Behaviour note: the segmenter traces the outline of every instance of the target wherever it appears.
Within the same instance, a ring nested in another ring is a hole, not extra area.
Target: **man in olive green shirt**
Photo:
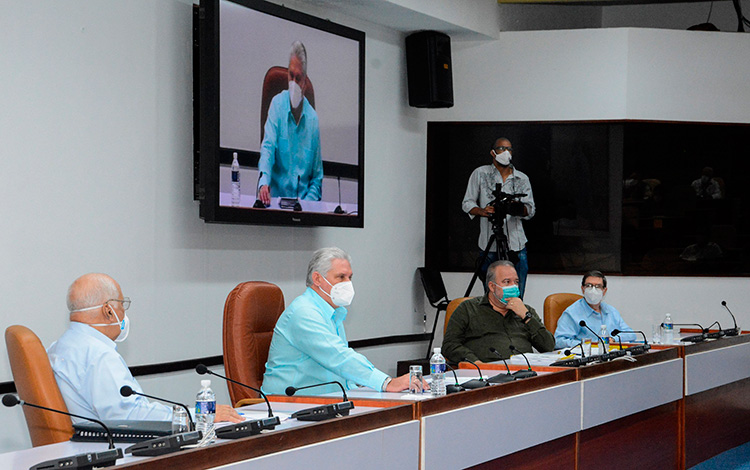
[[[457,307],[449,321],[443,341],[442,352],[450,362],[458,363],[466,358],[475,362],[491,362],[500,359],[489,350],[494,347],[505,359],[512,355],[510,348],[511,343],[519,352],[532,352],[532,347],[543,353],[554,349],[555,341],[553,334],[547,331],[534,309],[526,304],[519,298],[518,277],[514,266],[510,261],[500,260],[489,266],[487,274],[487,295],[466,300]]]

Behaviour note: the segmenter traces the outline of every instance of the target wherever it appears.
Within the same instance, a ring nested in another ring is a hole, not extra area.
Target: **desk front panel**
[[[227,465],[220,468],[230,470],[273,470],[299,468],[310,470],[348,469],[355,470],[381,470],[385,468],[411,470],[419,467],[419,443],[420,423],[415,420],[409,422],[325,441]]]
[[[726,347],[690,354],[690,347],[686,348],[685,365],[685,394],[688,396],[745,379],[750,377],[750,342],[746,342]],[[715,343],[720,343],[727,340],[721,339]]]
[[[583,406],[582,421],[582,429],[588,429],[632,414],[682,399],[683,373],[683,362],[680,358],[666,361],[656,363],[599,376],[582,381]]]
[[[581,402],[580,383],[573,382],[499,399],[422,417],[422,468],[432,470],[465,468],[502,457],[506,455],[572,434],[580,430]]]

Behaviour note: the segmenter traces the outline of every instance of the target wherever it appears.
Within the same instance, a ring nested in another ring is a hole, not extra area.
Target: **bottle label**
[[[231,174],[231,178],[232,182],[239,182],[239,171],[232,171]]]
[[[197,401],[196,404],[195,411],[196,415],[201,414],[215,414],[216,408],[216,401]]]
[[[440,364],[431,364],[430,367],[431,374],[441,373],[445,373],[446,369],[446,365],[447,364],[444,363]]]

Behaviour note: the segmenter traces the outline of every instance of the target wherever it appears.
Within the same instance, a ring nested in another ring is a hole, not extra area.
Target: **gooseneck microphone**
[[[446,367],[448,367],[452,372],[455,380],[455,384],[446,384],[446,394],[461,392],[467,390],[462,386],[460,385],[458,379],[455,369],[446,363]]]
[[[117,459],[122,458],[124,454],[121,448],[115,448],[112,435],[110,429],[102,422],[96,419],[38,405],[23,401],[13,394],[5,394],[2,399],[2,403],[7,407],[12,407],[18,404],[65,415],[78,418],[97,423],[107,432],[108,450],[97,452],[89,452],[75,455],[70,457],[66,457],[50,460],[34,465],[31,469],[74,468],[87,468],[112,466],[115,465]]]
[[[343,401],[349,401],[346,393],[345,389],[341,383],[337,381],[333,381],[329,382],[316,384],[300,387],[296,387],[290,386],[285,389],[285,394],[288,396],[293,396],[297,391],[327,385],[334,385],[332,384],[338,385],[342,392],[343,397]]]
[[[195,431],[195,424],[189,409],[186,405],[158,397],[148,395],[134,390],[128,385],[125,385],[120,388],[120,393],[123,397],[127,397],[133,395],[137,395],[156,400],[168,403],[179,406],[185,409],[190,423],[190,431]]]
[[[592,329],[588,326],[585,320],[580,320],[579,325],[589,330],[593,335],[597,337],[599,341],[600,349],[603,352],[599,355],[602,361],[607,361],[611,359],[609,352],[604,352],[605,348],[605,344],[602,338]]]
[[[259,171],[258,179],[258,183],[256,186],[256,200],[253,205],[253,208],[266,208],[267,206],[259,199],[259,195],[260,181],[263,175],[263,171]]]
[[[293,396],[297,391],[305,389],[335,384],[341,388],[344,401],[339,403],[324,405],[297,411],[290,416],[300,421],[321,421],[337,417],[345,416],[349,415],[350,410],[354,408],[354,404],[348,400],[344,387],[339,381],[332,381],[331,382],[321,383],[300,387],[289,386],[285,390],[286,395]]]
[[[701,331],[701,333],[697,335],[694,335],[682,338],[680,341],[683,342],[690,342],[695,343],[704,341],[707,337],[706,334],[708,331],[708,329],[704,328],[699,324],[695,323],[696,324],[684,323],[674,323],[673,326],[697,326]],[[664,325],[662,322],[661,326],[663,327]]]
[[[493,383],[504,383],[513,381],[517,378],[511,374],[509,367],[506,361],[494,347],[490,347],[489,351],[498,357],[504,364],[507,371],[506,375],[501,373],[487,379],[488,382]]]
[[[724,331],[725,336],[737,336],[740,332],[739,328],[738,328],[735,316],[733,314],[727,305],[726,301],[722,299],[721,304],[727,311],[728,311],[732,318],[734,323],[734,327],[733,329],[729,329]]]
[[[337,175],[338,185],[338,206],[334,209],[334,213],[337,214],[344,214],[345,212],[341,206],[341,179],[340,174],[338,177]]]
[[[705,333],[707,339],[718,339],[724,336],[725,336],[724,330],[723,330],[719,321],[715,321],[715,322],[711,324],[706,328]],[[718,326],[718,331],[711,332],[710,330],[714,325]]]
[[[508,344],[511,351],[516,353],[521,354],[527,363],[528,369],[526,370],[522,370],[516,371],[513,375],[517,378],[528,378],[538,376],[537,372],[532,370],[528,359],[523,352],[522,352],[512,344]]]
[[[577,344],[571,348],[564,351],[564,355],[567,356],[571,354],[572,354],[572,350],[576,348],[580,348],[581,350],[581,357],[584,358],[586,357],[585,354],[583,346],[583,342],[582,341]]]
[[[466,389],[473,389],[485,387],[491,385],[482,378],[481,370],[477,364],[467,358],[463,358],[461,362],[467,362],[471,364],[476,367],[479,373],[479,379],[473,379],[463,383],[462,386]]]
[[[296,196],[296,201],[293,208],[293,211],[297,212],[302,211],[302,207],[299,201],[299,187],[301,179],[301,175],[298,175],[297,181]]]
[[[229,378],[214,372],[208,369],[203,363],[197,365],[195,369],[198,374],[201,375],[209,374],[223,379],[230,382],[241,386],[247,388],[256,392],[264,399],[267,406],[268,413],[268,417],[273,417],[273,415],[270,403],[265,393],[264,394],[261,390],[248,385]]]
[[[225,439],[236,439],[259,434],[261,431],[275,429],[276,425],[280,424],[280,418],[273,415],[271,407],[266,395],[260,390],[240,382],[234,380],[209,370],[204,364],[198,364],[195,370],[200,375],[209,374],[252,390],[260,394],[265,401],[268,412],[268,418],[252,420],[247,420],[242,422],[220,427],[215,430],[217,437]]]

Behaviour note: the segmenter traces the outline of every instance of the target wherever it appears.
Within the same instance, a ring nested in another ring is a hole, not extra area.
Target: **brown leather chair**
[[[279,287],[271,283],[259,281],[251,281],[239,284],[230,292],[225,303],[223,325],[223,347],[225,371],[228,377],[256,388],[261,387],[274,327],[285,307],[283,293]],[[251,390],[227,381],[231,401],[236,406],[242,399],[257,399],[259,395]],[[242,402],[246,404],[256,400]]]
[[[444,334],[447,329],[448,323],[450,318],[455,310],[462,302],[473,297],[461,297],[453,300],[449,303],[446,312],[444,327]]]
[[[21,399],[38,405],[60,410],[68,411],[58,386],[45,349],[37,336],[29,328],[19,325],[14,325],[7,328],[5,332],[6,345],[12,372],[18,394]],[[73,436],[73,430],[71,417],[30,407],[24,405],[23,409],[33,447],[67,441]]]
[[[556,293],[546,297],[543,308],[544,316],[544,323],[547,330],[554,334],[559,319],[566,308],[576,301],[582,298],[582,295],[570,293]]]
[[[264,136],[264,128],[267,118],[271,100],[275,96],[281,92],[288,89],[288,67],[272,66],[266,73],[264,78],[261,98],[260,121],[260,139],[262,143]],[[314,88],[309,78],[307,76],[304,96],[307,98],[311,106],[315,109]]]

